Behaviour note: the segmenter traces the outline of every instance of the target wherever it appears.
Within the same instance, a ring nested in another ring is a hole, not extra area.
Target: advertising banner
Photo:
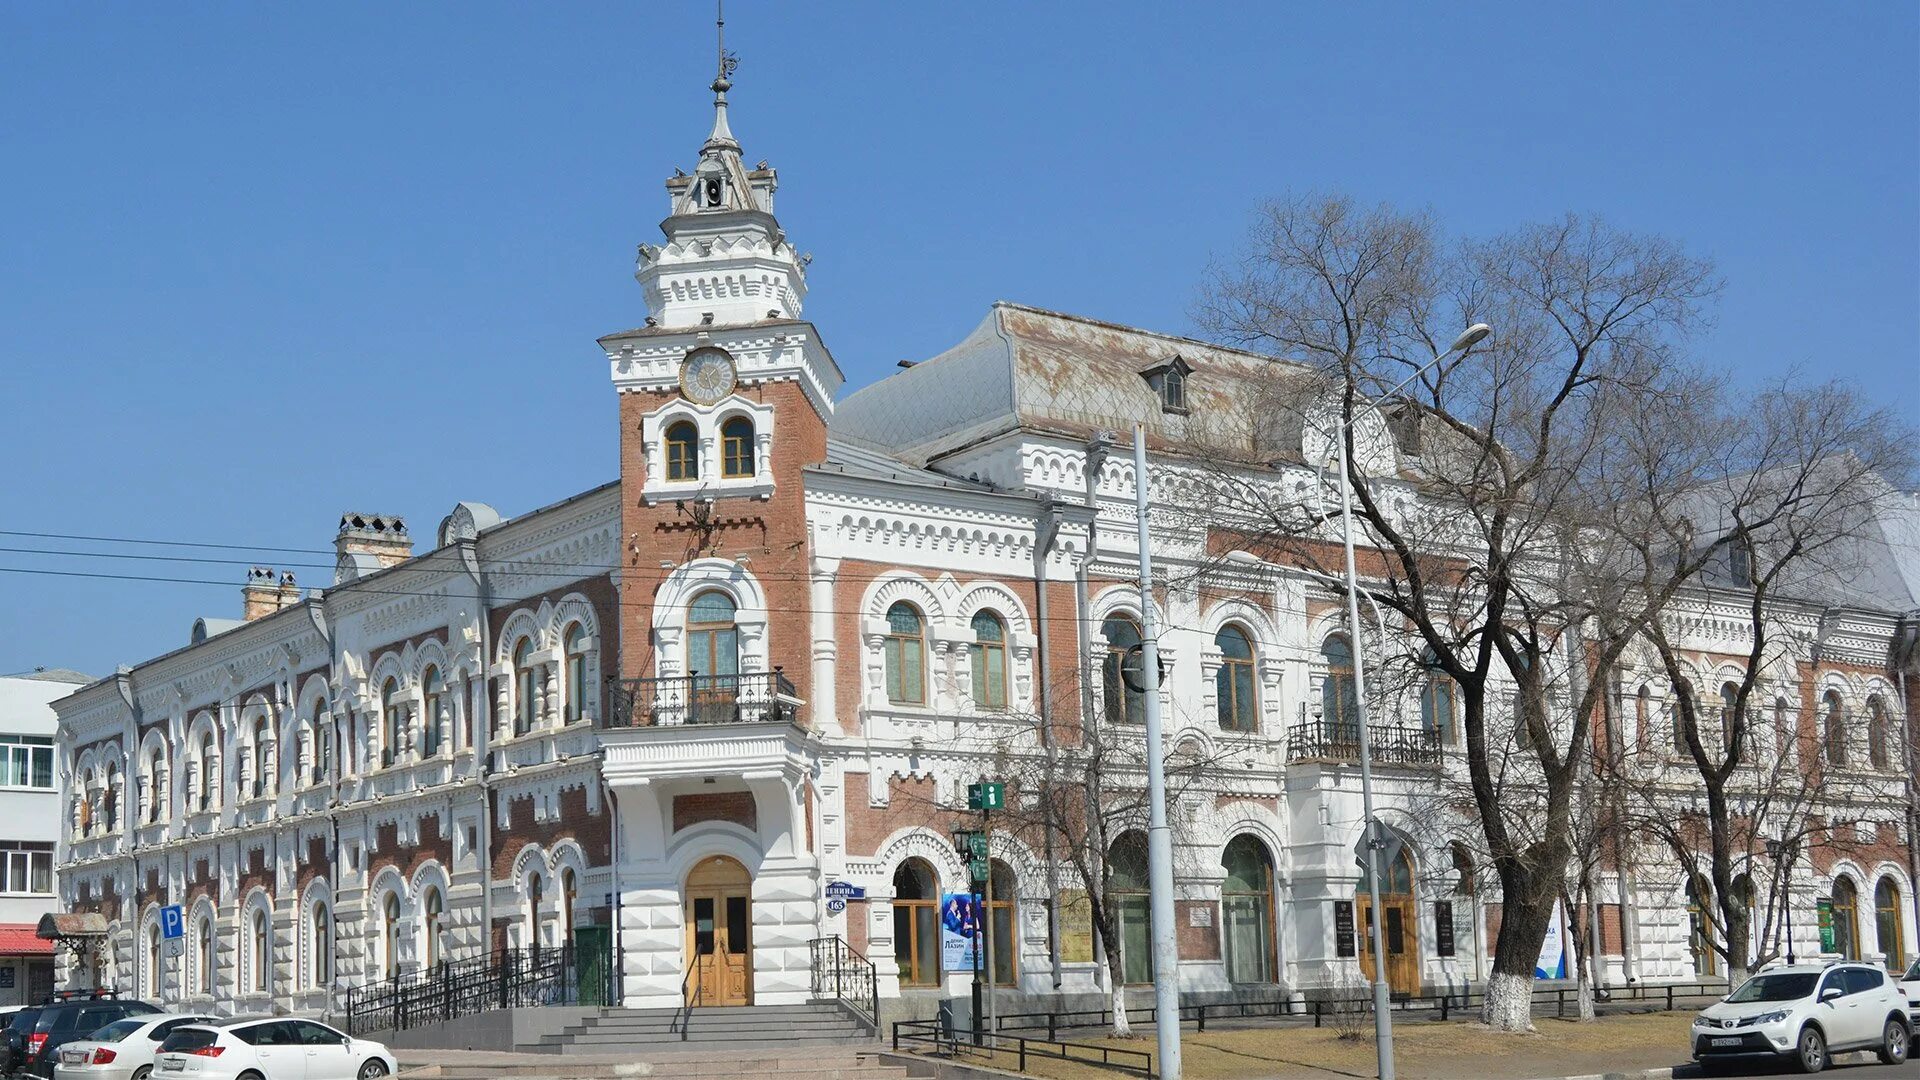
[[[1564,980],[1568,978],[1570,969],[1566,937],[1566,925],[1564,911],[1558,902],[1556,902],[1541,949],[1534,974],[1536,979]]]
[[[1060,955],[1063,963],[1091,963],[1094,958],[1093,944],[1094,940],[1092,909],[1091,901],[1083,890],[1063,889],[1059,896],[1059,911]]]
[[[942,970],[948,972],[972,971],[975,966],[975,952],[980,926],[980,912],[976,897],[966,893],[947,893],[942,896],[940,911]]]

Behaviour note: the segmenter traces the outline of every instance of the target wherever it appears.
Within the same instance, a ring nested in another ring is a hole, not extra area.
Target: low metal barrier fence
[[[1156,1075],[1151,1052],[1086,1043],[1065,1042],[1054,1039],[1040,1039],[1002,1033],[949,1027],[936,1020],[921,1021],[896,1021],[892,1028],[892,1049],[930,1047],[934,1053],[954,1057],[964,1055],[996,1052],[1012,1055],[1019,1071],[1025,1072],[1030,1058],[1048,1058],[1102,1067],[1152,1080]]]

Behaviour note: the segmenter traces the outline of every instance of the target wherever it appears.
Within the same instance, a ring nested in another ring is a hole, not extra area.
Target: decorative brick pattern
[[[749,792],[717,792],[674,796],[672,808],[672,829],[676,833],[705,821],[722,821],[739,825],[751,830],[757,830],[757,809],[753,795]]]

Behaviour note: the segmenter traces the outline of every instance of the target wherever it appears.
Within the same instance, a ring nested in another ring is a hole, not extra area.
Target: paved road
[[[1786,1076],[1802,1075],[1793,1062],[1784,1061],[1776,1063],[1742,1064],[1736,1067],[1723,1066],[1711,1072],[1702,1071],[1696,1064],[1675,1068],[1673,1074],[1674,1080],[1688,1080],[1692,1078],[1711,1077],[1721,1080],[1725,1078]],[[1845,1080],[1913,1080],[1920,1075],[1920,1062],[1911,1061],[1898,1066],[1879,1065],[1877,1059],[1865,1058],[1866,1064],[1832,1064],[1823,1075]]]

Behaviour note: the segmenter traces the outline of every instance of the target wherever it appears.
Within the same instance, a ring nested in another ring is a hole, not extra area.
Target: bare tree
[[[1735,533],[1700,527],[1694,493],[1721,476],[1763,474],[1794,460],[1797,446],[1741,437],[1745,416],[1722,380],[1689,361],[1683,346],[1718,287],[1709,267],[1666,239],[1633,235],[1575,216],[1481,241],[1445,242],[1430,219],[1333,199],[1277,202],[1260,211],[1245,255],[1209,280],[1197,316],[1213,333],[1318,369],[1317,385],[1276,364],[1276,377],[1307,422],[1300,470],[1322,465],[1335,437],[1346,444],[1357,534],[1366,588],[1380,605],[1399,614],[1430,664],[1458,686],[1471,805],[1501,891],[1502,917],[1483,1019],[1498,1030],[1528,1029],[1532,968],[1576,846],[1574,795],[1590,754],[1593,718],[1623,652],[1704,568],[1724,558]],[[1270,472],[1222,469],[1212,514],[1235,545],[1327,575],[1337,532]],[[1763,531],[1803,493],[1759,485],[1731,493],[1745,532]],[[1462,326],[1482,320],[1497,328],[1488,343],[1420,370]],[[1512,724],[1491,724],[1510,694]]]

